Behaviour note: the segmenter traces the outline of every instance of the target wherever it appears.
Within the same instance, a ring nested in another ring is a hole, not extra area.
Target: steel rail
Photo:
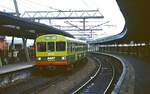
[[[113,63],[110,63],[112,67],[113,73],[113,75],[111,80],[109,84],[103,94],[107,94],[106,93],[110,87],[114,79],[115,75],[115,69],[113,65],[111,64]]]
[[[123,82],[125,78],[126,73],[127,71],[126,66],[123,60],[124,59],[122,59],[119,57],[115,55],[106,53],[98,53],[101,54],[113,57],[119,60],[123,66],[123,71],[119,79],[119,80],[115,86],[115,87],[112,92],[112,94],[119,94],[119,91]]]
[[[102,65],[99,63],[99,67],[94,75],[90,77],[91,78],[87,81],[81,86],[72,93],[73,94],[77,94],[82,88],[83,90],[83,86],[84,87],[89,83],[97,76],[101,69]],[[98,62],[100,61],[95,57],[95,60]]]

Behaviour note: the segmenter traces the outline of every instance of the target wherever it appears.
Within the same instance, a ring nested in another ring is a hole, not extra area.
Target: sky
[[[97,38],[101,38],[103,37],[117,34],[121,32],[124,26],[125,22],[124,18],[121,12],[120,13],[120,8],[118,6],[116,2],[116,0],[17,0],[18,5],[20,14],[21,13],[24,13],[24,11],[28,11],[31,10],[36,11],[42,10],[40,11],[49,10],[56,9],[67,10],[71,9],[72,10],[94,10],[99,9],[100,13],[102,13],[104,16],[104,21],[109,21],[110,26],[111,25],[114,25],[114,27],[111,27],[103,26],[103,31],[100,31],[96,37]],[[15,11],[14,4],[13,5],[13,0],[0,0],[0,11],[4,11],[9,12]]]

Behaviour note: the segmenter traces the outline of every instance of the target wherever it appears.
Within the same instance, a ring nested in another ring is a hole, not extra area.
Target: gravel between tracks
[[[96,67],[96,65],[93,60],[88,58],[88,60],[86,64],[84,65],[86,66],[84,66],[74,73],[68,76],[62,81],[57,82],[45,89],[39,92],[38,94],[68,94],[68,91],[72,89],[79,84],[85,79],[93,72]]]

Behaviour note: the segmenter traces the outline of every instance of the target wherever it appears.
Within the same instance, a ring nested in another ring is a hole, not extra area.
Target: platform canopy
[[[150,8],[149,1],[145,0],[116,0],[124,17],[125,17],[125,21],[126,23],[124,28],[122,32],[124,32],[124,30],[127,30],[126,34],[122,37],[117,37],[121,35],[120,34],[113,36],[104,38],[96,42],[98,44],[115,44],[113,43],[117,44],[132,43],[143,43],[141,42],[149,43],[150,41],[150,14],[149,10]]]
[[[150,13],[149,9],[150,9],[149,1],[147,0],[117,0],[117,2],[125,18],[126,23],[128,30],[127,34],[124,36],[123,40],[124,40],[131,41],[129,40],[138,41],[149,41],[150,39]]]
[[[30,39],[35,39],[37,36],[45,34],[58,34],[70,37],[74,38],[72,37],[74,36],[64,31],[54,28],[54,27],[39,23],[23,19],[24,18],[20,18],[9,14],[8,13],[0,12],[0,35],[8,36],[23,37]]]

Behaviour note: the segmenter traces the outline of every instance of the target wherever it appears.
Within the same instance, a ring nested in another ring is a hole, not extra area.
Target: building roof
[[[146,42],[146,43],[150,42],[150,26],[149,26],[150,21],[149,19],[150,15],[149,8],[150,10],[149,2],[145,0],[116,0],[124,17],[125,17],[126,24],[125,27],[127,28],[127,32],[126,33],[123,37],[119,38],[119,37],[117,38],[118,35],[113,36],[105,38],[102,40],[101,41],[103,42],[96,42],[99,44],[105,44],[124,43],[128,43],[135,42],[133,43]],[[122,32],[126,29],[124,28]],[[103,41],[104,40],[106,41]]]
[[[43,24],[35,22],[29,21],[30,20],[25,20],[25,19],[10,15],[10,14],[2,12],[0,12],[0,35],[13,36],[19,37],[23,37],[31,39],[35,39],[37,36],[45,34],[58,34],[70,37],[74,38],[72,37],[74,36],[64,31],[58,29],[51,26],[50,26]]]
[[[117,2],[125,18],[126,23],[128,30],[127,34],[124,36],[122,40],[124,40],[131,41],[129,40],[138,41],[146,41],[150,40],[150,29],[149,25],[150,20],[149,19],[150,15],[149,8],[150,10],[149,1],[145,0],[117,0]]]

